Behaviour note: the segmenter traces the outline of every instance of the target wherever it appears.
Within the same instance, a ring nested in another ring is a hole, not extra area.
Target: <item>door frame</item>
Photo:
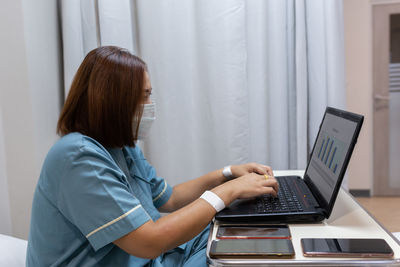
[[[373,195],[388,196],[400,195],[400,188],[390,188],[389,155],[389,132],[390,128],[389,121],[389,68],[390,38],[390,15],[395,14],[400,14],[400,1],[399,3],[381,4],[372,5],[372,12],[373,30],[372,34],[373,42],[373,128]]]

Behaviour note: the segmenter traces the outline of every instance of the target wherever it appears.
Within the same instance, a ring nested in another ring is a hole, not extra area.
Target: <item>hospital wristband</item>
[[[216,194],[210,191],[206,191],[199,197],[201,198],[208,202],[216,211],[217,212],[218,212],[225,208],[225,204],[221,198]]]
[[[230,166],[226,166],[224,167],[222,172],[224,177],[228,179],[234,178],[233,177],[231,169],[231,166],[229,165]]]

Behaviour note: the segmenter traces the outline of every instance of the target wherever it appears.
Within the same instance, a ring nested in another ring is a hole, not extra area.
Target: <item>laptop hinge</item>
[[[310,194],[312,194],[316,202],[316,206],[314,207],[320,207],[324,210],[326,210],[326,208],[328,205],[328,204],[320,192],[308,176],[309,175],[305,174],[304,179],[304,181],[307,185],[310,192]]]

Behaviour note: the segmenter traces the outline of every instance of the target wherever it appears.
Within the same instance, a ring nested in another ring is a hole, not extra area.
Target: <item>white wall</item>
[[[25,50],[23,29],[22,8],[21,1],[7,0],[2,2],[2,7],[0,10],[0,59],[0,73],[1,101],[3,128],[5,163],[5,175],[7,179],[10,201],[11,219],[13,227],[13,233],[17,236],[23,236],[27,233],[25,220],[29,217],[30,209],[27,203],[32,194],[32,189],[34,182],[32,176],[37,175],[38,171],[34,162],[34,147],[32,134],[33,128],[33,122],[31,116],[31,107]]]
[[[372,13],[372,9],[373,5],[400,3],[400,0],[343,0],[344,12],[345,42],[346,57],[347,105],[348,109],[365,115],[365,121],[353,156],[349,168],[349,189],[369,189],[373,192],[373,97],[373,81],[372,79],[373,59],[372,42],[373,44],[372,27],[373,22]]]
[[[17,237],[27,238],[29,230],[30,214],[33,194],[39,174],[40,166],[47,151],[51,145],[56,140],[55,129],[56,119],[59,113],[62,88],[61,74],[60,46],[57,13],[57,1],[51,0],[3,0],[0,12],[0,91],[1,95],[0,102],[2,120],[3,149],[0,153],[4,153],[5,159],[0,164],[6,166],[0,174],[0,179],[5,176],[6,180],[1,181],[0,185],[7,184],[9,198],[12,228],[12,234]],[[7,216],[7,208],[0,204],[0,214]],[[7,225],[0,224],[0,232],[8,233]],[[6,200],[6,195],[0,195],[0,201]]]
[[[0,214],[2,215],[2,219],[0,221],[0,233],[4,234],[8,234],[8,235],[12,233],[11,228],[10,206],[9,202],[8,185],[6,177],[6,165],[5,146],[4,139],[3,123],[2,118],[3,120],[2,108],[0,104]],[[0,89],[2,89],[1,85]]]
[[[371,5],[370,1],[362,0],[343,0],[344,14],[345,50],[346,68],[347,107],[347,109],[365,115],[364,125],[362,129],[350,163],[348,172],[349,176],[349,189],[372,189],[373,169],[373,157],[372,106],[372,36]]]
[[[26,54],[27,58],[29,84],[32,104],[32,113],[34,124],[34,141],[37,146],[36,155],[37,165],[41,167],[43,161],[50,147],[55,143],[58,138],[56,134],[56,126],[60,110],[63,104],[64,95],[63,91],[62,58],[61,37],[59,22],[57,0],[22,0],[24,17],[24,30]]]

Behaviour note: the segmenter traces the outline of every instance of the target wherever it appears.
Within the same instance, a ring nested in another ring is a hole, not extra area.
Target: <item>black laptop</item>
[[[276,177],[279,184],[279,188],[278,197],[273,197],[269,195],[264,195],[256,198],[241,200],[236,200],[223,210],[216,214],[216,219],[223,221],[258,222],[279,223],[297,223],[318,222],[330,216],[335,202],[352,153],[358,137],[363,121],[364,117],[360,115],[330,107],[327,107],[312,151],[307,166],[303,179],[297,176],[286,176]]]

